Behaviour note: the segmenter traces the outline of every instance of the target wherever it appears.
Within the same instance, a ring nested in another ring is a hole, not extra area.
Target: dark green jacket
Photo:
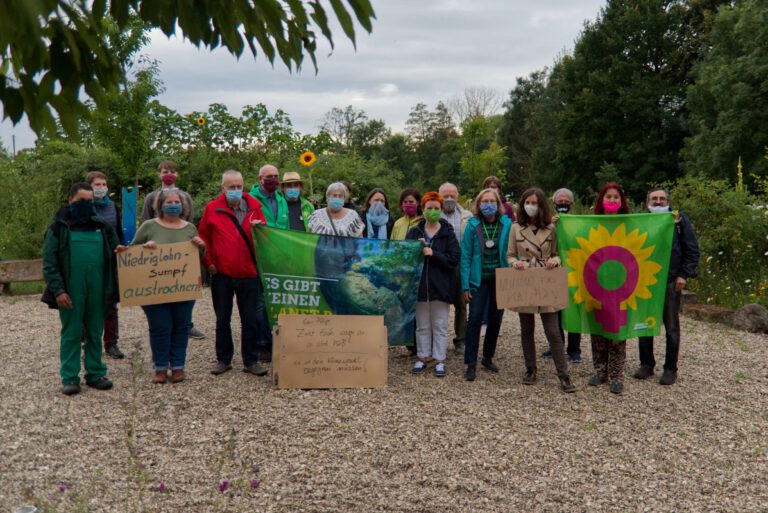
[[[68,291],[67,286],[71,276],[70,248],[71,220],[68,207],[64,207],[59,212],[53,222],[46,231],[43,248],[43,273],[47,288],[42,301],[55,309],[55,296]],[[99,217],[94,215],[89,222],[88,228],[101,229],[103,234],[104,270],[104,296],[105,305],[111,305],[118,302],[119,298],[116,275],[116,261],[113,250],[118,246],[119,242],[116,232]]]

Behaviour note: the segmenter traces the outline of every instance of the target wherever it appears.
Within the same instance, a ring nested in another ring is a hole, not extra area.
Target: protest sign
[[[496,284],[497,306],[501,308],[528,307],[550,307],[558,309],[562,309],[568,306],[568,296],[567,271],[561,267],[549,270],[544,268],[531,268],[520,270],[509,268],[500,268],[496,270]]]

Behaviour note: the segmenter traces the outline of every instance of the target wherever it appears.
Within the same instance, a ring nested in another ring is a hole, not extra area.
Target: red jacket
[[[204,240],[207,246],[203,260],[205,266],[215,265],[217,272],[236,278],[255,278],[257,274],[248,246],[236,226],[237,218],[231,208],[227,205],[226,197],[223,193],[206,205],[198,231],[199,236]],[[260,202],[244,192],[243,197],[248,204],[249,210],[241,225],[248,239],[248,243],[253,249],[253,243],[250,222],[257,219],[266,222]]]

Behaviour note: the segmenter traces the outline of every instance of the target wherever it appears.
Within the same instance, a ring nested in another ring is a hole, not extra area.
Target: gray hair
[[[669,190],[663,187],[654,187],[649,190],[646,197],[646,202],[647,204],[650,198],[650,194],[657,191],[662,191],[664,192],[666,197],[667,203],[670,203],[671,196]]]
[[[334,182],[329,185],[326,192],[326,199],[328,199],[332,193],[341,191],[343,194],[346,201],[349,197],[349,191],[343,183],[339,182]]]
[[[442,192],[439,192],[445,189],[443,188],[450,187],[454,187],[457,191],[458,193],[458,188],[455,184],[448,182],[444,182],[446,183],[441,184],[438,189],[438,193],[442,195]]]
[[[167,189],[160,189],[157,193],[153,203],[153,207],[158,218],[163,219],[165,214],[161,208],[169,196],[173,195],[177,195],[182,206],[182,212],[179,217],[182,219],[188,219],[189,217],[190,210],[181,191],[175,187]]]
[[[242,173],[238,171],[233,169],[228,169],[230,170],[227,170],[222,174],[221,183],[223,185],[226,179],[226,177],[231,176],[238,176],[243,179],[242,174]]]
[[[557,190],[556,190],[552,198],[553,202],[555,201],[558,196],[564,195],[568,196],[572,204],[573,202],[574,204],[574,195],[572,191],[566,188],[561,188]]]

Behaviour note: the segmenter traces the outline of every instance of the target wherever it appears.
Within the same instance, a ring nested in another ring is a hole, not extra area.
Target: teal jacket
[[[290,225],[287,201],[282,193],[278,188],[275,193],[277,204],[277,216],[273,215],[272,209],[266,198],[262,193],[259,185],[254,185],[249,194],[260,202],[267,226],[285,229],[289,229]]]
[[[461,242],[461,258],[460,267],[462,292],[477,290],[481,284],[483,251],[485,238],[482,228],[482,221],[476,217],[472,217],[467,223]],[[508,242],[513,221],[503,214],[500,218],[502,230],[500,236],[500,242],[498,247],[501,267],[508,267],[507,254]]]

